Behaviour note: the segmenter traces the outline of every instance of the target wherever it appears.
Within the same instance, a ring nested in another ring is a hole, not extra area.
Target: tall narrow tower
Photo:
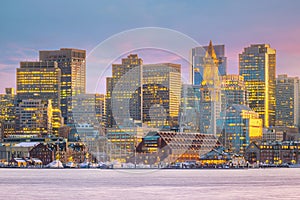
[[[249,93],[249,107],[253,110],[259,113],[260,117],[263,119],[264,127],[269,127],[275,125],[275,108],[276,104],[275,97],[276,66],[276,50],[271,48],[269,44],[254,44],[249,47],[245,48],[243,52],[239,56],[239,74],[244,77],[245,86]]]
[[[216,123],[217,119],[220,115],[221,109],[221,85],[218,68],[218,60],[214,49],[211,40],[206,52],[205,56],[203,59],[203,78],[200,89],[201,96],[200,99],[200,132],[202,133],[217,134],[217,127]]]

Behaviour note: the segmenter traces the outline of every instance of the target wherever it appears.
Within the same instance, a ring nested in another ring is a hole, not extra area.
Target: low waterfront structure
[[[277,165],[285,163],[292,164],[300,164],[300,141],[285,141],[281,142],[264,142],[259,144],[254,142],[252,143],[246,148],[245,153],[245,159],[251,163],[257,163],[255,162],[270,164],[277,164]]]

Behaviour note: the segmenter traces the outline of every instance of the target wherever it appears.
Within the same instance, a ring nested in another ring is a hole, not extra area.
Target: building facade
[[[142,86],[142,70],[143,60],[135,54],[130,54],[127,58],[123,58],[121,64],[112,64],[112,77],[107,77],[106,105],[107,127],[112,127],[116,125],[116,124],[121,125],[125,121],[129,119],[141,121],[142,119],[142,94],[141,90]]]
[[[222,86],[221,84],[222,92],[222,110],[224,110],[228,107],[234,104],[247,105],[248,105],[248,93],[245,86],[244,79],[242,76],[236,75],[224,75],[226,76],[222,76]]]
[[[181,99],[181,103],[179,117],[179,128],[181,132],[199,132],[200,130],[200,86],[187,84],[183,84],[182,86]]]
[[[20,68],[17,68],[17,96],[19,100],[34,99],[40,99],[46,101],[51,100],[53,104],[52,107],[59,109],[60,107],[60,103],[61,83],[60,79],[61,75],[61,71],[58,67],[56,62],[51,61],[51,62],[20,62]]]
[[[265,127],[275,126],[275,108],[276,104],[275,97],[276,66],[276,50],[271,48],[269,44],[255,44],[248,47],[244,48],[244,50],[239,56],[239,75],[243,76],[245,82],[246,88],[249,93],[249,105],[251,109],[258,113],[263,120],[264,126]]]
[[[204,64],[204,60],[206,52],[210,47],[208,46],[196,47],[191,50],[191,56],[190,54],[191,59],[190,64],[191,62],[191,72],[190,76],[192,80],[191,81],[193,85],[201,85],[201,84],[203,80]],[[218,71],[220,76],[226,75],[227,73],[227,57],[225,57],[225,45],[213,45],[214,48],[218,62]]]
[[[68,116],[68,111],[72,110],[72,102],[70,97],[80,94],[84,94],[86,90],[86,51],[77,49],[66,48],[62,48],[59,50],[55,50],[43,51],[45,50],[39,52],[39,57],[40,61],[56,61],[61,72],[61,78],[60,80],[61,84],[60,93],[61,91],[60,100],[60,104],[63,118],[65,123],[69,123]]]
[[[0,94],[0,140],[6,137],[7,136],[15,133],[15,106],[14,108],[15,96],[14,89],[12,88],[6,88],[5,90],[5,94]]]
[[[272,142],[256,143],[252,143],[247,147],[245,155],[246,161],[247,159],[250,163],[261,162],[259,163],[269,164],[273,164],[277,165],[284,164],[300,164],[300,145],[299,141],[286,141],[282,142]]]
[[[203,65],[203,79],[201,83],[200,90],[200,133],[205,133],[212,134],[216,135],[219,130],[217,130],[217,121],[220,117],[221,109],[221,82],[219,74],[218,65],[219,67],[219,61],[216,54],[213,46],[211,42],[203,59],[204,64]]]
[[[222,134],[223,142],[224,146],[232,152],[240,154],[244,153],[246,147],[253,141],[260,141],[262,138],[262,119],[259,118],[259,114],[251,110],[248,106],[237,104],[233,104],[226,109],[226,114],[225,118],[224,131]]]
[[[181,98],[181,64],[164,63],[159,64],[151,64],[143,66],[143,97],[142,101],[143,111],[143,123],[146,123],[148,127],[158,128],[167,127],[165,126],[171,127],[178,126],[178,122],[179,110]]]
[[[294,127],[298,127],[299,129],[300,122],[299,93],[299,78],[297,77],[289,77],[285,74],[283,75],[278,75],[277,79],[276,80],[276,126]]]
[[[16,134],[20,137],[26,137],[26,135],[45,136],[52,134],[52,105],[51,100],[46,101],[38,99],[25,99],[27,100],[22,100],[17,102],[16,107]]]

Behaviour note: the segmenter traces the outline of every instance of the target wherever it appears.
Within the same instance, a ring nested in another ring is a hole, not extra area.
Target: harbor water
[[[188,169],[165,169],[159,170],[143,169],[113,170],[93,169],[0,169],[0,199],[89,199],[184,199],[300,199],[300,168],[273,168],[271,169]]]

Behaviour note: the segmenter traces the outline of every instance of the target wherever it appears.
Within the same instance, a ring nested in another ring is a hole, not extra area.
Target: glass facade
[[[222,87],[221,85],[222,91],[222,110],[224,110],[228,107],[234,104],[247,105],[248,105],[248,93],[247,93],[243,77],[238,75],[224,75],[226,76],[222,76]]]
[[[54,108],[60,108],[60,89],[61,83],[60,81],[61,71],[58,67],[56,62],[20,62],[20,68],[17,68],[17,97],[19,100],[28,99],[39,99],[47,101],[49,98],[52,102]]]
[[[275,97],[275,88],[276,56],[276,50],[271,48],[269,44],[256,44],[249,47],[245,48],[243,52],[239,56],[239,75],[243,76],[245,82],[246,88],[249,93],[249,104],[250,108],[257,112],[263,120],[263,121],[265,127],[275,126],[275,108],[276,104]]]
[[[300,113],[299,106],[299,78],[297,77],[289,77],[286,75],[278,75],[278,77],[276,80],[276,126],[295,127],[299,127],[299,111]]]
[[[179,109],[181,97],[181,64],[164,63],[159,64],[143,65],[143,122],[147,124],[150,127],[159,128],[166,127],[171,127],[178,126],[178,121]]]
[[[112,64],[112,77],[107,77],[107,96],[106,100],[107,122],[107,127],[112,127],[118,123],[118,126],[128,122],[128,120],[142,120],[142,105],[141,107],[142,95],[141,91],[142,83],[142,67],[143,61],[135,54],[131,54],[126,58],[122,59],[122,64]]]
[[[78,94],[84,94],[86,89],[86,51],[77,49],[61,48],[60,50],[40,51],[39,54],[39,59],[42,61],[56,61],[58,64],[58,66],[61,70],[61,90],[60,88],[61,96],[61,100],[60,104],[62,113],[65,123],[69,123],[68,118],[68,111],[72,111],[72,101],[70,97],[74,96]]]
[[[262,139],[262,119],[260,119],[258,113],[254,112],[248,106],[242,105],[234,104],[226,109],[226,115],[225,120],[224,131],[222,137],[224,145],[226,148],[235,153],[244,153],[245,148],[253,141]]]
[[[209,48],[209,46],[204,46],[200,47],[196,47],[191,50],[191,72],[190,76],[192,80],[191,81],[193,85],[201,85],[202,81],[203,81],[204,65],[204,61],[205,55]],[[227,74],[227,57],[225,57],[225,45],[213,45],[217,57],[218,63],[218,71],[220,76],[222,76]]]

